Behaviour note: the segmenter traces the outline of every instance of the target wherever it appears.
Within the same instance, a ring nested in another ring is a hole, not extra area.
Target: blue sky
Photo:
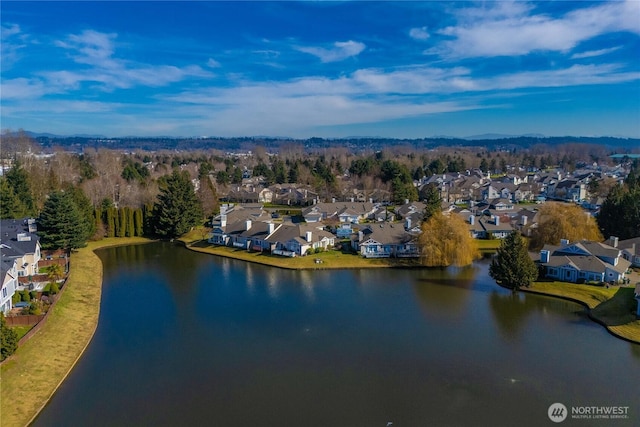
[[[371,136],[415,138],[443,135],[461,137],[488,133],[640,137],[640,0],[600,2],[527,2],[523,1],[445,2],[306,2],[302,1],[270,2],[20,2],[2,1],[1,128],[61,134],[99,134],[107,136],[255,136],[326,137]]]

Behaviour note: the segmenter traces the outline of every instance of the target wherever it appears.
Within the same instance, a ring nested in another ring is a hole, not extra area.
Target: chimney
[[[548,263],[549,261],[549,255],[550,255],[548,250],[541,250],[540,253],[540,262],[543,263]]]
[[[619,247],[618,246],[619,238],[614,236],[610,236],[609,241],[609,245],[615,248]]]
[[[560,246],[564,248],[565,247],[569,245],[569,240],[567,239],[561,239],[560,242]]]
[[[221,215],[220,226],[222,227],[226,227],[227,223],[227,216],[228,215],[225,214]]]
[[[332,203],[336,203],[336,199],[334,196],[332,199]]]
[[[469,221],[470,225],[474,225],[475,223],[475,214],[474,216],[473,214],[469,216]]]
[[[273,222],[269,222],[268,225],[268,233],[269,235],[273,233],[275,230],[275,224]]]
[[[526,215],[522,215],[521,220],[522,225],[527,225],[528,217]]]
[[[501,216],[497,215],[496,214],[494,222],[496,226],[499,226],[500,224],[500,217]]]
[[[249,218],[247,221],[246,219],[245,226],[245,230],[249,230],[250,229],[252,225],[252,222]]]
[[[405,199],[405,204],[409,204],[409,199]]]
[[[407,218],[405,222],[405,227],[407,230],[411,229],[411,218]]]
[[[354,198],[352,196],[350,199],[351,204],[352,203],[354,202]]]
[[[306,234],[306,241],[310,243],[311,241],[312,243],[312,231],[307,231]]]
[[[373,198],[369,198],[369,203],[373,203]]]

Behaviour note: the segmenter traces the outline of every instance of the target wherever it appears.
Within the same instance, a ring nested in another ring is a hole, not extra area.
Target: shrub
[[[54,295],[58,293],[59,291],[59,287],[57,283],[55,282],[51,282],[50,285],[50,290],[49,288],[50,295]]]
[[[21,301],[28,302],[32,301],[31,300],[31,297],[29,291],[25,290],[24,290],[20,292],[21,297]]]
[[[4,314],[0,312],[0,361],[2,361],[13,354],[17,347],[18,341],[16,332],[14,330],[7,326],[4,318]]]

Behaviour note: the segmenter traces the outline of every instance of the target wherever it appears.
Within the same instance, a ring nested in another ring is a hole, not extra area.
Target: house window
[[[5,288],[2,289],[3,298],[6,298],[7,296],[7,289]]]

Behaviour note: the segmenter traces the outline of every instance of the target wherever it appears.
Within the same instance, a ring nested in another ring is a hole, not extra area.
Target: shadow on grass
[[[636,320],[635,311],[636,313],[637,302],[634,297],[634,292],[633,288],[625,287],[619,289],[612,298],[600,304],[591,311],[591,315],[603,323],[608,326],[617,326],[626,324]]]

